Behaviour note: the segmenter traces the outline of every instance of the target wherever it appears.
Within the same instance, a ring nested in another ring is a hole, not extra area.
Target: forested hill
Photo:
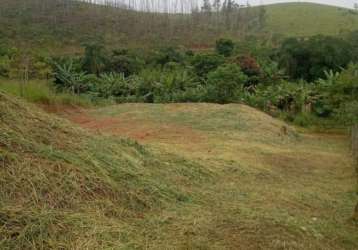
[[[93,38],[100,39],[108,45],[138,47],[166,44],[184,45],[190,47],[204,47],[212,45],[218,36],[230,37],[234,39],[255,35],[260,38],[292,36],[309,36],[319,34],[333,35],[342,32],[358,29],[358,13],[353,10],[307,3],[279,4],[262,7],[223,8],[215,10],[212,6],[208,11],[195,9],[193,14],[150,13],[68,0],[38,0],[34,1],[22,0],[1,0],[0,5],[0,39],[17,47],[36,47],[56,49],[76,51],[80,44]]]

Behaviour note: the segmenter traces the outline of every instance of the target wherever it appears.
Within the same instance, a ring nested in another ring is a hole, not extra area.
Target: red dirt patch
[[[135,119],[127,116],[123,117],[98,117],[92,116],[85,110],[76,109],[71,112],[67,110],[61,114],[63,116],[73,122],[88,130],[127,137],[143,142],[146,141],[157,141],[169,143],[197,143],[203,141],[205,137],[188,126],[182,126],[166,123],[167,124],[152,122],[154,121]]]

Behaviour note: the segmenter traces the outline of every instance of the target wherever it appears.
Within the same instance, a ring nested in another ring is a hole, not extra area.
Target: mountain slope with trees
[[[165,7],[173,12],[166,13],[144,12],[146,6],[151,6],[149,1],[135,1],[137,11],[128,8],[93,4],[80,1],[64,0],[51,1],[47,0],[35,1],[13,0],[5,0],[0,2],[0,35],[2,41],[12,44],[17,47],[35,47],[48,48],[52,50],[71,51],[76,50],[81,43],[93,39],[98,38],[108,46],[120,45],[134,47],[151,47],[163,44],[170,45],[184,45],[188,47],[197,48],[212,46],[219,35],[239,39],[251,36],[255,36],[261,39],[271,38],[276,39],[289,36],[309,36],[318,34],[329,35],[335,35],[341,32],[350,31],[358,28],[358,13],[352,10],[307,3],[287,4],[280,4],[257,7],[240,6],[230,1],[215,1],[212,6],[207,2],[202,6],[195,6],[179,1],[177,5]]]

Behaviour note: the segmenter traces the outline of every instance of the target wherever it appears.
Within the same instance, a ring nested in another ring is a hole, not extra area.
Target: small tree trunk
[[[356,124],[352,126],[352,132],[351,130],[352,136],[352,149],[354,160],[356,165],[357,183],[357,195],[358,193],[358,124]],[[353,217],[354,222],[358,222],[358,200],[356,205]]]

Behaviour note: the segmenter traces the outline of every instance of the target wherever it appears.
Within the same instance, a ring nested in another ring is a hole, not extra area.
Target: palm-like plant
[[[55,68],[54,71],[55,80],[55,84],[58,89],[65,90],[67,89],[72,91],[73,93],[80,94],[82,89],[84,88],[86,74],[83,72],[76,72],[74,69],[72,60],[68,62],[63,64],[62,65],[58,63],[54,63]]]

